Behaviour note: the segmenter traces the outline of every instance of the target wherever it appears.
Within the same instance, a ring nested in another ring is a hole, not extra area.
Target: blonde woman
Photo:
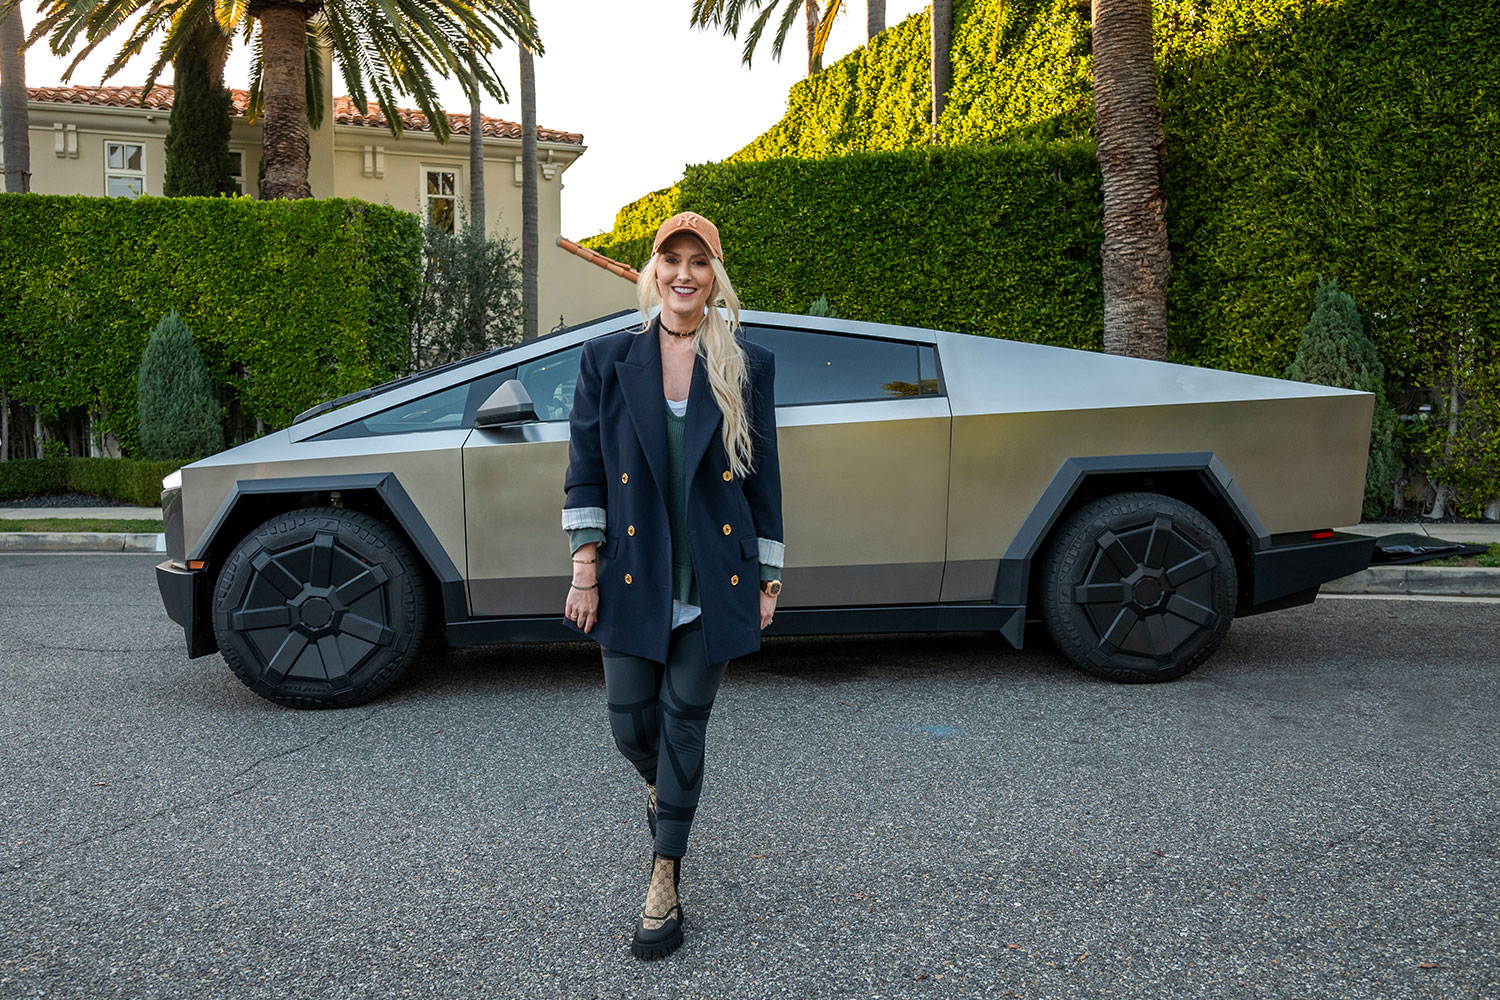
[[[679,871],[702,788],[706,724],[728,660],[755,651],[775,612],[784,556],[774,402],[774,360],[767,350],[737,338],[739,302],[725,270],[718,230],[707,218],[686,211],[662,223],[638,282],[643,329],[591,340],[584,348],[570,422],[570,456],[562,523],[570,538],[574,573],[564,609],[569,623],[601,643],[609,714],[616,745],[645,781],[647,819],[653,839],[653,863],[646,899],[635,926],[631,950],[644,960],[668,955],[682,943],[683,912],[678,893]]]

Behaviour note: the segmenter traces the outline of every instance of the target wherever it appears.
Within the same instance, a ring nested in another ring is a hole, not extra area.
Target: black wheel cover
[[[1057,534],[1043,570],[1043,616],[1058,647],[1085,671],[1117,681],[1146,682],[1178,678],[1203,662],[1221,642],[1233,618],[1237,583],[1233,557],[1220,532],[1199,510],[1170,497],[1145,493],[1110,495],[1086,506],[1070,517]]]
[[[408,544],[388,526],[364,513],[338,508],[315,508],[296,511],[267,521],[244,539],[228,557],[215,590],[214,623],[222,654],[236,674],[248,687],[272,701],[295,707],[342,707],[366,701],[394,682],[413,657],[425,621],[422,578]]]

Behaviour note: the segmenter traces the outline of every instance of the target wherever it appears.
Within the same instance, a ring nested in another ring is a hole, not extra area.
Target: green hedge
[[[1168,227],[1174,261],[1168,302],[1173,360],[1274,376],[1290,364],[1319,278],[1335,280],[1365,307],[1365,329],[1377,346],[1393,393],[1414,401],[1428,389],[1438,409],[1432,421],[1406,427],[1408,470],[1452,488],[1467,514],[1500,493],[1500,161],[1500,110],[1492,83],[1500,63],[1500,4],[1388,0],[1156,0],[1159,88],[1166,126]],[[943,276],[929,268],[959,259],[976,238],[969,221],[1025,218],[1027,201],[981,172],[974,188],[956,188],[916,150],[927,142],[926,15],[916,15],[791,91],[787,117],[721,166],[691,167],[680,184],[627,208],[615,230],[585,242],[605,253],[639,265],[650,229],[679,205],[735,227],[724,236],[734,278],[764,303],[801,309],[822,293],[850,318],[890,318],[893,282],[913,296],[939,295],[937,308],[908,304],[904,311],[937,313],[939,325],[1056,342],[1058,324],[1029,321],[1037,301],[1073,302],[1084,313],[1058,321],[1075,335],[1098,324],[1097,283],[1083,295],[1050,287],[1034,260],[1076,242],[1082,223],[1100,212],[1099,193],[1063,168],[1068,210],[1033,214],[1035,249],[997,235],[1007,254],[987,262],[995,271],[1037,275],[954,320]],[[961,0],[955,5],[954,82],[937,136],[940,144],[989,144],[997,158],[1036,156],[1038,140],[1056,139],[1059,165],[1091,130],[1090,28],[1076,0]],[[955,226],[922,228],[926,241],[903,241],[881,227],[904,215],[890,198],[901,197]],[[788,219],[816,219],[840,235],[798,232],[809,252],[831,259],[816,266],[778,260],[767,248],[797,254]],[[910,152],[884,152],[893,165],[873,187],[838,181],[841,171],[861,178],[874,168],[848,151],[904,147]],[[872,245],[883,248],[885,269],[855,267]],[[753,195],[738,203],[715,176],[731,177]],[[1097,267],[1098,232],[1082,256]],[[981,267],[954,272],[971,282]]]
[[[935,327],[1083,348],[1098,348],[1102,334],[1102,298],[1097,247],[1102,237],[1100,206],[1092,194],[1100,184],[1092,148],[1078,143],[917,150],[810,160],[787,159],[691,167],[677,189],[677,202],[656,207],[663,214],[692,209],[716,221],[722,235],[728,268],[746,307],[802,313],[821,294],[840,315],[893,323]],[[649,235],[600,249],[636,265],[649,255]]]
[[[247,412],[273,426],[286,424],[297,412],[325,398],[387,379],[404,369],[410,314],[419,282],[420,234],[417,217],[391,208],[346,200],[258,201],[246,199],[133,199],[0,194],[0,380],[19,404],[37,407],[45,417],[86,406],[101,414],[98,428],[115,433],[127,455],[138,455],[135,373],[151,329],[173,308],[197,332],[196,342],[215,384],[237,396]]]
[[[101,458],[73,458],[11,460],[0,464],[0,499],[16,499],[73,492],[116,499],[146,506],[158,506],[160,502],[161,479],[181,466],[181,462]]]

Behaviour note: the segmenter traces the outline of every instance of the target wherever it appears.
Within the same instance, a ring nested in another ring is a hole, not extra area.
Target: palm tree
[[[537,275],[539,263],[539,238],[537,138],[534,67],[532,53],[526,45],[520,44],[520,78],[522,121],[522,274],[523,340],[534,339],[538,334],[538,300]]]
[[[350,95],[358,106],[367,106],[372,95],[394,135],[401,130],[395,95],[409,95],[418,103],[437,139],[447,140],[448,120],[440,105],[431,71],[458,74],[471,104],[482,89],[504,102],[506,93],[487,57],[503,36],[542,51],[528,0],[492,0],[476,5],[463,0],[383,0],[378,4],[341,0],[253,0],[249,3],[224,3],[211,0],[53,0],[31,37],[48,34],[53,52],[72,53],[80,40],[86,43],[67,72],[120,25],[139,15],[138,21],[105,78],[137,52],[152,33],[166,26],[187,36],[189,26],[199,18],[214,17],[225,36],[239,35],[260,47],[260,69],[252,87],[252,114],[264,114],[262,198],[308,198],[308,62],[317,65],[310,35],[329,45]],[[150,81],[169,56],[165,44]],[[310,22],[321,11],[321,22]]]
[[[1092,37],[1096,144],[1103,189],[1103,224],[1102,267],[1104,303],[1103,339],[1105,352],[1162,360],[1167,357],[1166,298],[1170,261],[1165,219],[1164,172],[1164,131],[1156,93],[1151,0],[1094,0]]]
[[[946,100],[946,94],[951,82],[951,36],[953,20],[953,0],[932,0],[930,32],[931,118],[932,133],[934,137]]]
[[[29,192],[30,171],[29,148],[29,118],[25,80],[25,62],[23,49],[25,37],[20,6],[18,2],[7,12],[0,3],[0,129],[3,133],[3,150],[6,192]]]
[[[485,169],[482,125],[483,118],[479,99],[471,98],[469,137],[469,150],[470,224],[477,239],[483,240],[486,225],[485,180]]]

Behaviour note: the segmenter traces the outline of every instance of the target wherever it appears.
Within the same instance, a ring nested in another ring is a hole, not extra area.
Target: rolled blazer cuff
[[[758,538],[758,561],[762,564],[779,568],[784,566],[785,546],[783,542],[765,538]]]
[[[583,507],[581,508],[564,508],[561,513],[561,526],[563,531],[568,531],[586,528],[606,529],[607,525],[607,518],[606,509],[599,507]]]

